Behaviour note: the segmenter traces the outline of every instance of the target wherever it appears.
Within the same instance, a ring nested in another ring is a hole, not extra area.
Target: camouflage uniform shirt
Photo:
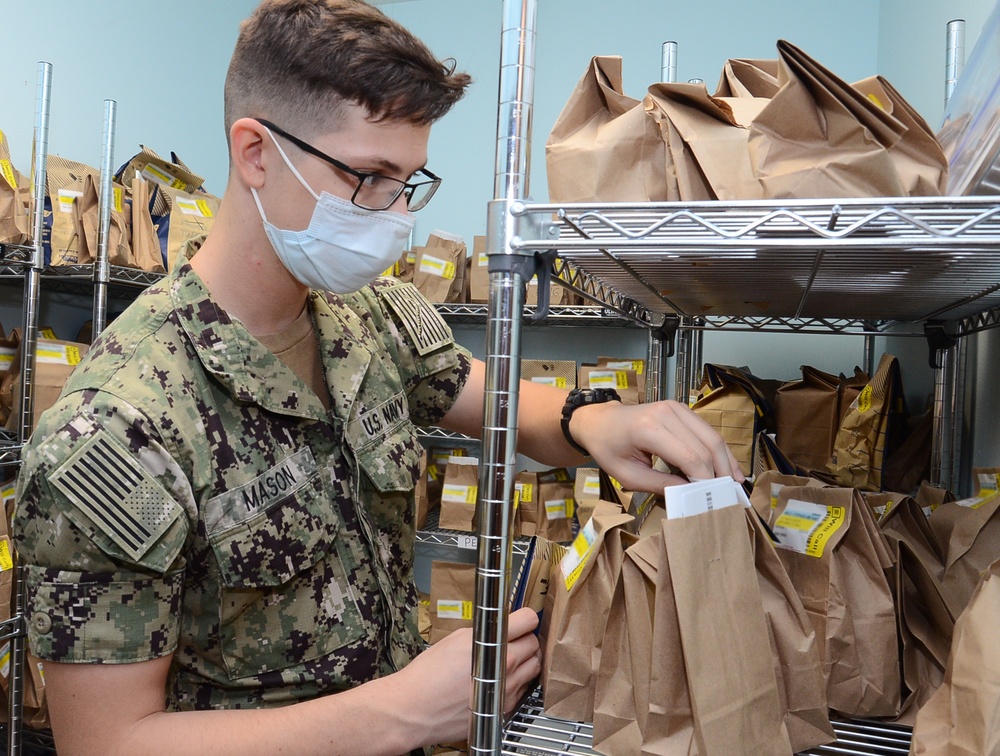
[[[431,305],[411,286],[386,277],[347,297],[313,292],[309,301],[332,401],[329,413],[303,382],[216,304],[190,266],[186,264],[145,292],[101,337],[73,373],[58,403],[46,412],[23,453],[14,528],[16,545],[27,568],[29,644],[39,658],[63,662],[126,663],[175,654],[166,693],[170,710],[281,705],[353,686],[401,668],[420,650],[413,579],[413,490],[420,454],[414,426],[437,423],[454,403],[468,375],[470,360]]]

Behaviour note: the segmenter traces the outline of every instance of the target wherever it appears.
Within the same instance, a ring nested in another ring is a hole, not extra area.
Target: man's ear
[[[252,118],[240,118],[233,123],[230,130],[231,160],[232,168],[246,186],[258,189],[264,185],[266,169],[264,155],[265,140],[269,139],[265,127]]]

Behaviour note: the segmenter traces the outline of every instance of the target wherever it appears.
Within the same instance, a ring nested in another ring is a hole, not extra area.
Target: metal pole
[[[646,365],[646,390],[645,401],[649,403],[658,401],[666,395],[662,391],[662,382],[661,377],[665,371],[664,345],[662,338],[658,338],[651,328],[648,332],[647,360]]]
[[[874,374],[876,362],[875,361],[876,343],[874,335],[868,334],[864,335],[864,370],[870,379]]]
[[[21,393],[18,441],[23,444],[29,437],[33,428],[33,390],[37,348],[38,306],[40,291],[40,278],[44,263],[43,233],[44,227],[44,204],[46,192],[46,163],[48,146],[52,64],[40,61],[37,68],[36,113],[32,174],[33,218],[33,247],[32,264],[25,273],[23,320]],[[26,658],[26,639],[23,615],[26,607],[24,579],[15,555],[15,603],[13,615],[19,624],[17,633],[12,637],[9,676],[9,702],[8,755],[15,756],[21,754],[23,719],[23,701]]]
[[[968,358],[968,347],[967,338],[957,339],[954,349],[954,357],[952,368],[948,375],[950,400],[949,412],[950,416],[949,438],[950,456],[948,467],[952,490],[961,489],[964,484],[962,472],[965,388],[966,373]]]
[[[108,284],[110,277],[109,254],[109,240],[113,199],[114,147],[116,120],[116,101],[107,98],[104,102],[103,144],[99,196],[99,215],[98,248],[93,271],[95,289],[93,305],[92,339],[96,338],[105,328],[107,316],[107,304]]]
[[[964,19],[956,19],[948,22],[946,34],[946,70],[945,93],[945,106],[947,107],[965,63],[965,29],[966,23]]]
[[[667,41],[662,44],[661,53],[661,81],[673,83],[677,81],[677,71],[678,43],[675,41]]]
[[[950,442],[951,436],[949,429],[953,419],[950,415],[950,407],[948,399],[948,377],[951,369],[950,364],[954,356],[954,350],[950,348],[935,350],[936,366],[934,373],[933,423],[930,480],[931,484],[939,487],[950,488],[952,482],[950,478],[950,466],[947,462],[951,454]]]
[[[677,346],[675,356],[675,400],[688,405],[692,380],[691,371],[692,332],[690,326],[692,321],[688,318],[682,318],[680,327],[677,334]]]
[[[498,754],[502,745],[506,659],[507,607],[510,590],[511,544],[520,368],[520,330],[525,294],[524,253],[513,254],[514,219],[510,212],[511,203],[527,198],[534,79],[537,0],[503,0],[499,85],[495,193],[488,209],[487,250],[490,271],[483,440],[480,468],[479,502],[480,520],[474,620],[473,695],[469,737],[470,754]]]

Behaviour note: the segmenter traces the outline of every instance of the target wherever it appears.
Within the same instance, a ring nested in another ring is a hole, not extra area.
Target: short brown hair
[[[454,60],[438,60],[418,38],[364,0],[264,0],[247,20],[243,21],[227,75],[224,92],[226,138],[234,121],[242,117],[267,118],[308,132],[336,118],[343,103],[361,105],[373,120],[400,120],[422,125],[437,121],[461,98],[471,79],[466,73],[456,73]]]

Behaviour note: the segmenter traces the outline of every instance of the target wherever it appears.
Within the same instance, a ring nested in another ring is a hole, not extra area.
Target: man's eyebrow
[[[379,157],[372,157],[364,160],[358,160],[362,163],[366,162],[374,167],[381,169],[389,173],[399,174],[403,173],[403,169],[399,165],[388,159]],[[408,175],[412,175],[426,166],[426,162],[418,167]]]

